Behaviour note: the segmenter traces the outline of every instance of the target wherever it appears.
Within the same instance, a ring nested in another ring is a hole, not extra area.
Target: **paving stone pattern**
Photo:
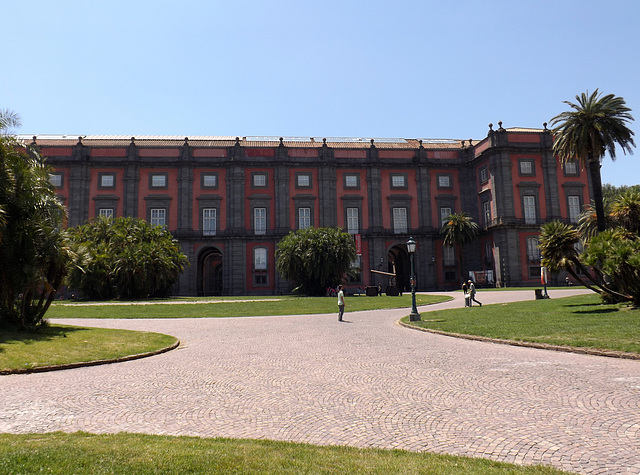
[[[578,473],[640,473],[640,361],[557,352],[465,340],[410,330],[394,324],[407,310],[392,310],[348,313],[349,297],[345,323],[338,322],[336,315],[199,319],[59,321],[64,323],[154,331],[176,335],[182,342],[179,349],[150,358],[115,364],[43,373],[0,377],[0,432],[21,433],[82,430],[96,433],[133,432],[140,433],[285,440],[325,445],[389,448],[465,455],[521,464],[546,464]],[[532,298],[533,291],[479,292],[478,298],[486,304]],[[420,312],[462,305],[459,293],[453,302],[420,308]],[[576,291],[553,290],[552,298]]]

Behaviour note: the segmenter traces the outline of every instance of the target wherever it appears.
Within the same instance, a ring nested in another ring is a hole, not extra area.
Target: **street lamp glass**
[[[412,239],[414,238],[410,237],[406,244],[408,253],[412,254],[415,253],[416,247],[416,242]]]

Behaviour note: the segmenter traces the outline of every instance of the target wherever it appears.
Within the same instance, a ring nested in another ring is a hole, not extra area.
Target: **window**
[[[393,208],[392,212],[393,214],[393,225],[394,233],[399,234],[403,233],[407,233],[408,226],[407,221],[407,208]]]
[[[49,180],[52,185],[60,189],[63,185],[63,177],[62,173],[52,173],[50,174],[49,175]]]
[[[202,227],[203,235],[207,236],[216,235],[217,225],[217,208],[203,208],[202,211]]]
[[[265,188],[267,185],[267,174],[265,173],[254,173],[253,176],[253,187],[260,188]]]
[[[351,262],[351,271],[349,274],[349,283],[361,283],[362,279],[362,264],[361,262],[362,260],[360,255],[357,255],[354,261]]]
[[[534,196],[523,196],[523,209],[524,219],[526,224],[537,224],[536,213],[536,205]]]
[[[455,266],[456,261],[455,260],[455,250],[454,246],[450,246],[447,245],[443,246],[443,262],[445,266]]]
[[[451,188],[451,176],[449,175],[438,175],[438,188]]]
[[[266,234],[266,208],[254,208],[254,233],[257,235],[261,235]]]
[[[578,218],[581,212],[580,197],[578,196],[568,196],[568,216],[571,223],[578,223]]]
[[[533,160],[520,160],[519,165],[519,170],[521,175],[534,175],[534,164]]]
[[[267,270],[267,249],[263,247],[258,247],[254,249],[254,270]]]
[[[345,174],[344,177],[344,184],[345,188],[351,188],[355,189],[359,188],[359,175],[357,174]]]
[[[310,188],[311,186],[311,174],[305,173],[299,173],[301,174],[296,174],[296,186],[299,188]]]
[[[151,174],[150,177],[150,187],[153,188],[166,188],[167,186],[167,176],[166,172],[161,174]]]
[[[564,169],[565,175],[578,175],[578,170],[577,163],[575,160],[571,160],[564,163]]]
[[[347,232],[350,234],[359,234],[359,208],[347,208]]]
[[[441,227],[445,225],[448,220],[449,216],[453,213],[451,207],[440,207],[440,225]]]
[[[491,264],[493,260],[493,248],[492,243],[491,241],[487,241],[486,243],[485,241],[485,261],[487,264]]]
[[[488,170],[486,166],[480,168],[480,182],[484,184],[484,183],[488,182]]]
[[[394,188],[406,188],[407,186],[407,179],[406,175],[402,174],[392,174],[391,177],[391,187]]]
[[[302,207],[298,209],[298,229],[308,229],[311,225],[311,209],[306,207]]]
[[[539,261],[541,256],[539,246],[539,241],[537,237],[528,237],[527,240],[527,252],[528,260],[534,262]]]
[[[150,225],[165,226],[166,222],[166,210],[161,208],[154,208],[150,210]]]
[[[488,226],[491,222],[491,203],[490,201],[487,201],[483,202],[483,210],[484,224]]]
[[[99,173],[99,188],[115,188],[115,173]]]
[[[217,173],[203,173],[202,178],[202,187],[205,188],[217,188],[218,182],[218,177]]]
[[[113,218],[114,214],[114,209],[112,208],[101,208],[103,209],[99,209],[99,215],[100,217],[109,218]]]

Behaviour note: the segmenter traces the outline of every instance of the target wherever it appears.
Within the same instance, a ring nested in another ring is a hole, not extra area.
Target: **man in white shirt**
[[[342,317],[343,317],[345,306],[344,297],[343,286],[339,284],[338,289],[338,306],[339,308],[338,321],[341,322],[343,321]]]

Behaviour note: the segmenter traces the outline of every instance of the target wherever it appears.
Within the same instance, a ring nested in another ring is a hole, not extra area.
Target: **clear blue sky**
[[[562,100],[573,100],[576,94],[597,88],[623,97],[638,119],[632,126],[639,143],[640,105],[640,0],[567,0],[387,1],[201,0],[161,1],[133,0],[41,1],[22,0],[2,2],[2,62],[0,68],[0,106],[21,114],[23,126],[14,132],[22,134],[117,135],[220,135],[327,136],[481,139],[487,135],[488,123],[502,120],[504,127],[538,127],[566,108]],[[617,185],[640,184],[640,151],[630,157],[621,154],[615,163],[605,159],[602,180]]]

